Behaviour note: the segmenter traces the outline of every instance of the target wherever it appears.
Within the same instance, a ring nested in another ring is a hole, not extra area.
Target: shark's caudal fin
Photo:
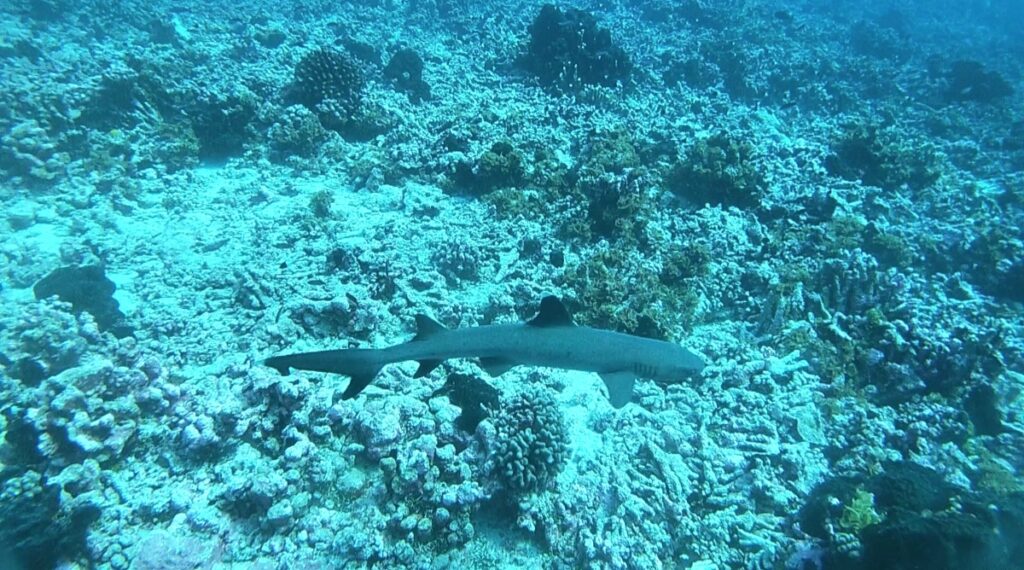
[[[285,355],[270,358],[265,361],[266,365],[275,369],[283,375],[287,375],[291,368],[305,370],[340,374],[350,377],[350,382],[342,395],[342,399],[350,399],[356,396],[369,384],[379,372],[383,365],[370,355],[370,351],[355,349],[343,349]]]
[[[275,369],[282,375],[287,375],[292,368],[302,370],[340,374],[350,377],[350,381],[341,399],[352,399],[372,382],[386,362],[380,360],[379,351],[371,349],[342,349],[324,351],[283,355],[266,359],[265,364]],[[421,341],[447,330],[443,325],[424,315],[416,315],[417,333],[412,342]],[[417,378],[427,375],[443,361],[441,360],[421,360],[415,374]]]

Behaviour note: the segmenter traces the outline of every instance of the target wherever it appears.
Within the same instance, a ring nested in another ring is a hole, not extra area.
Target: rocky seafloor
[[[1024,10],[1017,1],[870,2],[649,0],[571,3],[426,1],[173,3],[121,0],[8,0],[0,5],[0,517],[0,567],[16,569],[622,568],[905,569],[1024,568],[1024,105]],[[341,400],[346,378],[302,371],[285,377],[260,363],[287,351],[386,346],[410,339],[417,312],[454,327],[524,320],[551,294],[561,297],[581,324],[680,342],[709,363],[699,378],[673,385],[640,381],[632,404],[613,410],[596,375],[523,366],[491,379],[471,361],[452,361],[416,380],[414,363],[389,366],[358,399]]]

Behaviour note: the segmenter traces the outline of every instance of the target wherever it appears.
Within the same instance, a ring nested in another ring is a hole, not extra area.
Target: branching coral
[[[550,392],[542,386],[531,385],[502,399],[504,401],[492,420],[496,430],[495,443],[492,455],[496,471],[508,490],[519,495],[542,489],[551,482],[561,469],[566,459],[567,451],[567,435],[565,423],[557,404]]]

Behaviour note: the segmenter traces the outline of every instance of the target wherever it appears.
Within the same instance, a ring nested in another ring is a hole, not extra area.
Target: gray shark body
[[[497,376],[517,365],[541,366],[598,373],[606,383],[611,403],[618,409],[630,401],[635,380],[639,377],[674,383],[700,372],[704,366],[703,360],[691,351],[673,343],[606,330],[575,325],[561,302],[556,297],[545,297],[535,318],[524,323],[489,325],[449,330],[424,314],[416,317],[418,332],[414,339],[406,343],[380,349],[345,349],[283,355],[270,358],[265,363],[284,374],[293,369],[343,374],[352,378],[342,398],[351,399],[370,383],[384,365],[406,361],[420,362],[414,377],[425,376],[442,362],[452,358],[479,358],[481,367],[490,375]]]

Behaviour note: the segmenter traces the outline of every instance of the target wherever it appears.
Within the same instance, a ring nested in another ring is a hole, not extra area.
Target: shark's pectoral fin
[[[518,364],[513,361],[501,358],[491,357],[479,358],[479,366],[489,375],[493,377],[497,377],[501,375]]]
[[[351,376],[349,383],[342,395],[342,400],[348,400],[355,397],[367,386],[371,383],[376,374],[376,371],[372,374],[360,374]]]
[[[605,373],[600,375],[607,388],[609,400],[613,407],[617,409],[622,407],[631,401],[634,385],[637,377],[634,373],[622,371],[622,372]]]
[[[426,376],[442,363],[442,360],[418,360],[419,366],[413,376],[415,378],[420,378]]]

